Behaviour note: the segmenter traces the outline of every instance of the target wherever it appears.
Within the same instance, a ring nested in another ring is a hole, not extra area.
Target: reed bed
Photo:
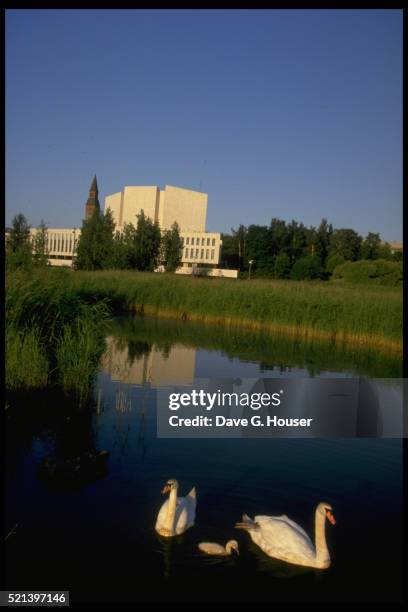
[[[57,384],[80,404],[86,401],[104,349],[106,331],[104,325],[108,318],[109,310],[105,300],[87,303],[72,287],[70,274],[65,271],[46,270],[28,275],[24,272],[17,272],[6,276],[6,390],[37,389]]]
[[[163,274],[153,274],[121,271],[103,272],[72,272],[72,284],[84,299],[101,299],[106,298],[114,311],[131,311],[141,314],[207,322],[284,334],[295,338],[328,340],[375,347],[384,351],[402,352],[402,324],[403,314],[401,289],[376,286],[348,285],[343,282],[251,280],[234,281],[225,279],[193,278]]]

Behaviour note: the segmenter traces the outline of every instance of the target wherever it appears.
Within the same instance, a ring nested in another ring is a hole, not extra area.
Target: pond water
[[[14,529],[6,540],[6,589],[58,589],[71,591],[71,601],[190,601],[213,600],[236,601],[400,601],[402,596],[402,441],[397,439],[158,439],[156,435],[156,392],[165,384],[187,384],[197,377],[358,376],[398,377],[401,365],[397,359],[341,347],[310,344],[189,323],[122,317],[114,321],[107,337],[107,352],[95,383],[93,402],[81,410],[55,391],[10,398],[7,412],[6,509],[6,533]],[[332,504],[338,524],[325,528],[333,565],[326,571],[295,567],[266,557],[250,540],[248,534],[233,528],[243,514],[285,514],[302,525],[314,540],[314,510],[320,500]],[[155,519],[164,499],[159,492],[168,478],[177,478],[182,496],[195,484],[198,494],[196,525],[181,536],[165,540],[154,532]],[[39,467],[47,457],[58,462],[105,450],[110,454],[99,473],[85,470],[85,476],[62,483],[40,475]],[[196,547],[199,541],[225,542],[233,538],[239,541],[240,555],[223,559],[203,556]]]

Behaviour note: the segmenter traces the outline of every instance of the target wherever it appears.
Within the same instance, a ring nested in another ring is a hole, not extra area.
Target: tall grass
[[[357,344],[369,345],[402,352],[402,291],[397,288],[348,284],[343,282],[251,280],[204,279],[162,274],[154,274],[120,271],[102,272],[76,272],[71,274],[73,286],[83,299],[108,299],[112,309],[116,311],[133,311],[141,313],[235,325],[299,337],[327,339]]]
[[[74,396],[80,404],[85,403],[90,391],[95,373],[98,368],[100,360],[104,352],[104,343],[89,318],[78,318],[73,325],[64,325],[61,335],[56,339],[56,353],[58,380],[64,390]]]
[[[81,403],[85,400],[90,390],[93,378],[104,350],[105,323],[109,313],[106,301],[88,303],[73,288],[70,274],[65,271],[46,270],[29,273],[16,272],[6,276],[6,388],[10,390],[39,388],[56,384]]]
[[[6,382],[6,388],[10,390],[23,389],[44,388],[47,384],[48,380],[49,364],[44,347],[42,346],[40,332],[37,326],[27,330],[20,331],[10,326],[6,328]]]

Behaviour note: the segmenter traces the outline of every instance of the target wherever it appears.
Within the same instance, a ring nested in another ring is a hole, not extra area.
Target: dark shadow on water
[[[136,318],[117,321],[109,334],[117,356],[99,374],[93,400],[81,409],[57,391],[9,395],[6,416],[6,532],[19,525],[6,542],[6,589],[70,589],[73,602],[266,602],[356,602],[401,601],[402,585],[402,445],[399,439],[179,439],[158,439],[156,429],[156,391],[153,384],[173,374],[169,366],[176,347],[176,375],[194,376],[195,351],[216,365],[219,378],[233,358],[243,377],[263,362],[304,377],[328,371],[397,376],[398,362],[343,348],[311,346],[225,330],[178,322]],[[338,523],[326,533],[333,566],[323,571],[293,566],[267,557],[246,535],[233,528],[243,514],[285,514],[300,524],[314,541],[314,511],[318,501],[332,503]],[[198,498],[196,524],[183,535],[167,540],[153,530],[163,499],[160,492],[166,478],[178,478],[182,496],[195,484]],[[77,458],[85,476],[79,486],[53,488],[38,475],[44,460],[69,472]],[[198,550],[198,542],[206,541],[224,544],[230,539],[238,539],[240,555],[223,558],[207,557]],[[94,469],[92,457],[105,449],[109,454],[102,470]]]

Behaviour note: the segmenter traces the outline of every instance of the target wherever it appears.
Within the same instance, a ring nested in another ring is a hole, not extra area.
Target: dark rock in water
[[[60,460],[50,457],[44,458],[38,468],[38,475],[41,480],[50,487],[59,489],[80,488],[106,475],[108,467],[107,462],[109,455],[108,451],[103,450],[99,452],[86,452],[76,457]]]

